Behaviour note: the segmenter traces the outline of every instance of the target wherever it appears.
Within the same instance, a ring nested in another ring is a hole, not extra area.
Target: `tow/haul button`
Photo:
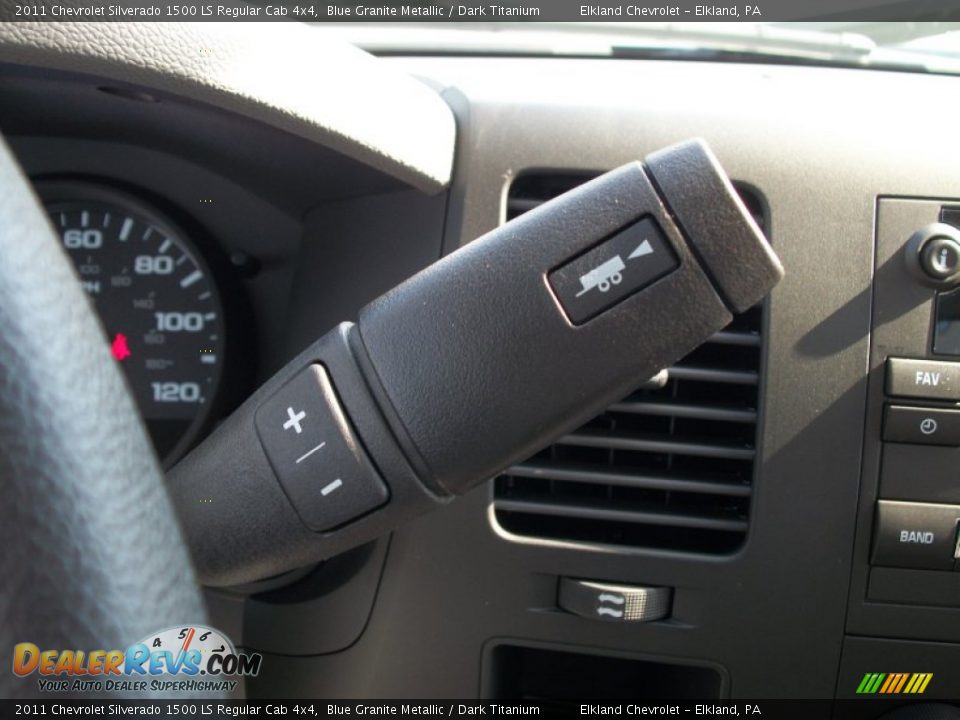
[[[307,526],[314,531],[326,531],[353,520],[385,503],[388,498],[388,491],[366,454],[338,400],[329,377],[323,365],[313,364],[301,371],[256,410],[255,421],[257,431],[272,468],[295,508]]]
[[[677,256],[657,223],[649,216],[627,227],[590,250],[551,272],[548,277],[549,283],[573,325],[582,324],[679,267]]]
[[[878,501],[876,528],[872,561],[874,565],[894,567],[937,570],[953,570],[957,561],[958,541],[958,524],[960,520],[960,506],[936,504],[884,501]]]

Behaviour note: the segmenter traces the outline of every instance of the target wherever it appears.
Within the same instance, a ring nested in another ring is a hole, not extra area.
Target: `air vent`
[[[495,480],[495,515],[500,526],[513,535],[586,543],[721,554],[737,550],[747,532],[755,461],[762,340],[762,313],[760,305],[734,318],[732,323],[670,369],[665,386],[649,389],[640,389],[555,444]],[[517,216],[595,176],[587,173],[533,173],[520,176],[512,185],[507,200],[507,219]],[[766,224],[760,199],[752,190],[738,186],[741,196],[762,227]]]

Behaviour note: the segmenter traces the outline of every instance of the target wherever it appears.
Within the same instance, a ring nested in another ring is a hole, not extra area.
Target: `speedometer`
[[[111,353],[124,372],[160,459],[171,459],[184,450],[206,419],[220,380],[225,338],[222,302],[208,266],[183,231],[158,212],[127,195],[79,184],[63,183],[41,187],[49,216],[78,272],[84,290],[93,301],[102,322]]]

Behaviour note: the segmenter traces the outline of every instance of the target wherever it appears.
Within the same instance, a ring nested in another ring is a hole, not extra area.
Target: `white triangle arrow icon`
[[[654,252],[653,248],[648,240],[644,240],[628,257],[628,259],[632,259],[646,255],[653,254]]]

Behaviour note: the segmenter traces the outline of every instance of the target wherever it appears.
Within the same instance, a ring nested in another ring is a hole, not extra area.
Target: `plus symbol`
[[[287,430],[291,428],[295,429],[296,434],[302,434],[301,422],[306,417],[306,413],[302,411],[295,412],[292,407],[287,407],[288,419],[283,424],[283,429]]]

